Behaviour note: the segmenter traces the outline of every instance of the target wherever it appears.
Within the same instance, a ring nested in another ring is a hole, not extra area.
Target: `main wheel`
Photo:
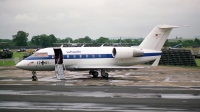
[[[99,72],[95,71],[92,73],[93,77],[93,78],[97,78],[98,77],[98,73]]]
[[[94,70],[90,70],[89,73],[90,75],[93,74]]]
[[[104,78],[108,78],[109,76],[108,72],[107,74],[106,72],[105,74],[101,76]]]
[[[38,80],[36,76],[32,76],[32,81],[37,81]]]

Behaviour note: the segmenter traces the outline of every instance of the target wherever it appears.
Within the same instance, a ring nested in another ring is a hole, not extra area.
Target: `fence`
[[[8,58],[0,59],[0,66],[8,66],[15,65],[22,60],[24,59],[17,57],[13,58]]]

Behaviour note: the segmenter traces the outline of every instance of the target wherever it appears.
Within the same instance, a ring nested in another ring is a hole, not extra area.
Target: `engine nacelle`
[[[113,48],[112,52],[112,56],[115,58],[122,59],[135,57],[140,56],[141,56],[145,53],[141,50],[129,47],[116,47],[114,48]]]

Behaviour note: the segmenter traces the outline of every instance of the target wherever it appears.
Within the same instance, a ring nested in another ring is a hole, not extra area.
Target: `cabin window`
[[[69,57],[70,59],[74,58],[73,55],[69,55]]]
[[[30,56],[32,57],[48,57],[48,53],[35,53]]]
[[[86,55],[81,55],[81,58],[86,58]]]
[[[80,55],[75,55],[76,57],[74,58],[80,58]]]
[[[89,58],[93,58],[93,55],[89,54],[88,57]]]

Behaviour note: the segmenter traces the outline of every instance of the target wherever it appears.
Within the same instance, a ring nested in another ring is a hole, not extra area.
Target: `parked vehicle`
[[[13,54],[13,53],[9,48],[5,48],[7,49],[2,49],[4,50],[0,51],[0,58],[12,58]]]
[[[200,58],[200,46],[193,46],[191,52],[192,50],[192,55],[196,58]]]
[[[18,52],[26,52],[26,49],[24,48],[20,48],[20,49],[16,51]]]

